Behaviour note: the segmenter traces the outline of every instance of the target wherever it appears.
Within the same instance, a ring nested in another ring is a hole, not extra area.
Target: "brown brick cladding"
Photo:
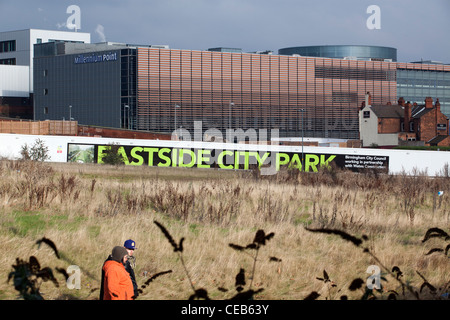
[[[138,116],[138,129],[157,131],[173,131],[175,114],[177,111],[177,125],[192,131],[193,121],[203,121],[203,128],[213,128],[224,130],[230,127],[244,129],[277,129],[297,137],[302,131],[300,109],[304,109],[304,131],[306,136],[315,137],[358,138],[358,101],[364,100],[365,92],[371,91],[377,104],[396,100],[396,63],[373,61],[360,61],[324,58],[286,56],[170,49],[138,48],[137,112]],[[181,105],[176,112],[175,105]],[[230,101],[235,104],[230,107]]]

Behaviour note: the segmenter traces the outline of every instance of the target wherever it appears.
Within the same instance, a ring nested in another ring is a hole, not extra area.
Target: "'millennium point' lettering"
[[[115,52],[116,53],[100,54],[90,54],[86,55],[82,54],[79,55],[74,58],[74,63],[76,64],[93,63],[109,61],[116,61],[117,59],[117,53]]]

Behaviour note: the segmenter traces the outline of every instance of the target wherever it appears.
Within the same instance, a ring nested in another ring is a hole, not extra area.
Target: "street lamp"
[[[234,105],[234,103],[232,102],[230,102],[229,107],[229,127],[231,133],[231,110]]]
[[[127,129],[130,129],[129,126],[130,128],[129,123],[129,105],[124,105],[124,128],[125,126],[125,109],[127,109]]]
[[[232,138],[231,130],[232,126],[231,119],[231,110],[234,105],[234,103],[232,102],[230,102],[229,107],[229,140],[231,143],[231,136]]]
[[[233,101],[232,103],[231,101],[229,104],[229,141],[231,141],[231,135],[232,137],[231,130],[232,126],[231,119],[231,112],[232,108],[234,105]]]
[[[298,111],[301,111],[302,115],[302,155],[301,160],[302,166],[302,170],[304,170],[304,164],[303,166],[304,160],[303,162],[304,154],[303,150],[304,142],[304,119],[303,114],[305,110],[306,109],[298,109]]]

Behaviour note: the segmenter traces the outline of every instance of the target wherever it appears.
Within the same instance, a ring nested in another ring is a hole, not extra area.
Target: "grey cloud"
[[[201,50],[217,46],[241,47],[244,51],[269,50],[276,52],[279,48],[291,46],[327,44],[360,44],[390,46],[398,48],[399,61],[410,61],[422,58],[437,60],[450,63],[450,43],[447,39],[450,32],[450,1],[446,0],[425,1],[421,0],[323,0],[319,1],[305,0],[181,0],[85,1],[18,0],[14,5],[7,2],[0,4],[1,11],[5,13],[0,23],[2,31],[29,28],[65,28],[61,21],[67,21],[66,8],[74,3],[81,8],[82,32],[91,32],[93,42],[103,38],[97,29],[99,25],[108,31],[108,40],[127,43],[148,44],[167,44],[174,48]],[[367,7],[374,4],[381,8],[381,30],[367,30],[366,21],[369,16],[366,12]],[[17,16],[24,17],[16,20]]]

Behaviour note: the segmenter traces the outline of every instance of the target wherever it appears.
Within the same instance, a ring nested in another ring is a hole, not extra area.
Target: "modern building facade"
[[[29,66],[21,66],[0,64],[0,117],[31,119],[33,118],[32,105],[32,100],[30,95]]]
[[[90,33],[45,30],[37,29],[26,29],[22,30],[4,32],[0,32],[0,64],[27,66],[29,67],[30,92],[33,92],[33,70],[34,44],[50,42],[67,42],[90,43]]]
[[[406,101],[410,101],[411,103],[424,104],[424,97],[432,97],[434,100],[439,99],[441,111],[449,117],[450,117],[450,65],[445,65],[441,63],[433,63],[430,61],[422,63],[397,63],[397,97],[403,97]]]
[[[123,121],[128,121],[129,110],[124,111],[125,105],[131,107],[136,103],[128,99],[128,97],[136,98],[135,88],[135,69],[136,63],[132,60],[135,55],[135,50],[124,45],[107,43],[101,44],[57,43],[53,42],[35,46],[34,82],[36,86],[34,97],[34,110],[35,120],[76,120],[79,124],[92,125],[99,125],[107,127],[120,128],[131,126],[128,122],[124,125]]]
[[[445,65],[441,62],[432,61],[419,61],[411,63],[397,63],[396,77],[397,85],[397,100],[401,97],[412,103],[424,104],[424,97],[434,97],[440,100],[442,111],[448,116],[450,116],[450,65]],[[286,55],[321,57],[351,60],[374,61],[397,62],[397,49],[391,47],[371,46],[349,45],[326,45],[324,46],[307,46],[291,47],[279,49],[279,54]]]
[[[0,116],[27,119],[33,119],[33,94],[34,90],[33,73],[34,44],[49,42],[63,42],[90,43],[90,33],[57,31],[34,29],[26,29],[16,31],[0,32]]]
[[[358,61],[323,58],[299,57],[277,55],[146,48],[138,48],[137,90],[137,129],[144,130],[171,131],[175,128],[175,113],[177,113],[177,125],[190,130],[195,120],[201,120],[205,128],[215,128],[225,132],[227,128],[254,129],[278,129],[281,136],[298,136],[302,134],[311,137],[344,138],[358,138],[358,106],[367,91],[376,92],[375,97],[381,101],[393,101],[396,96],[395,65],[378,61]]]
[[[282,54],[244,53],[237,49],[212,48],[206,51],[171,49],[166,46],[139,46],[113,43],[93,44],[67,43],[49,43],[35,45],[34,83],[37,89],[35,93],[35,120],[57,120],[74,118],[81,124],[169,133],[180,127],[194,132],[194,121],[201,121],[203,131],[214,128],[225,134],[227,129],[258,130],[267,129],[270,139],[270,131],[277,129],[281,137],[299,137],[349,139],[359,139],[359,107],[367,92],[371,92],[375,104],[396,103],[400,89],[399,79],[410,79],[412,71],[421,73],[422,79],[434,75],[444,82],[436,82],[442,89],[429,94],[422,85],[421,95],[415,95],[418,100],[428,96],[440,98],[442,111],[446,113],[446,94],[450,93],[450,88],[445,81],[450,71],[450,66],[434,64],[402,63],[390,62],[396,60],[396,52],[387,50],[387,54],[368,59],[361,56],[355,60],[332,57],[314,57]],[[409,100],[408,91],[404,94],[405,100]],[[415,90],[419,82],[414,82]]]

